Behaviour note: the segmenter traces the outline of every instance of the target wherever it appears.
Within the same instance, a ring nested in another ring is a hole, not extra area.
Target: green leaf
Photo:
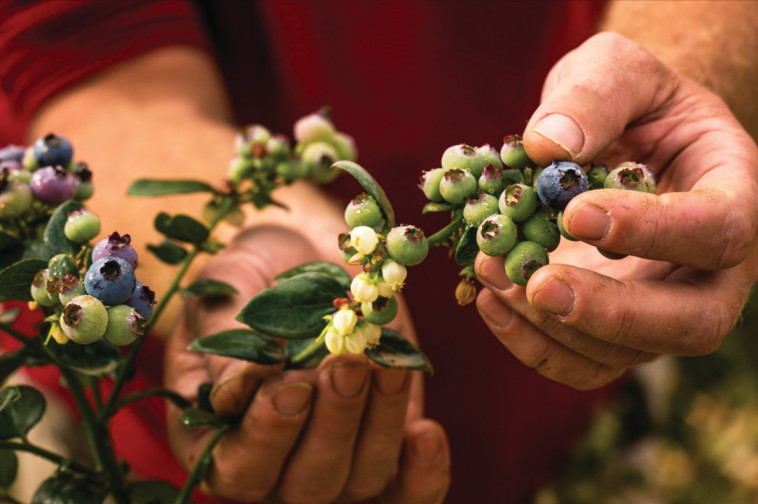
[[[376,363],[384,367],[408,370],[432,372],[433,370],[431,363],[423,353],[399,333],[387,328],[382,328],[382,333],[379,345],[373,348],[367,349],[365,353],[367,357]]]
[[[231,295],[238,293],[237,289],[230,285],[224,282],[212,279],[201,279],[194,282],[186,288],[181,290],[180,293],[185,296],[216,297]]]
[[[468,227],[463,233],[455,251],[455,260],[460,265],[467,265],[473,263],[479,250],[476,238],[478,228],[474,227]]]
[[[202,427],[217,427],[229,423],[229,421],[210,412],[203,409],[193,407],[183,410],[181,414],[181,420],[186,426],[191,428]]]
[[[25,437],[29,431],[41,418],[46,408],[46,401],[40,392],[30,386],[20,385],[0,390],[0,404],[6,404],[0,410],[0,439],[7,439],[15,437]]]
[[[451,203],[439,202],[430,202],[425,204],[422,210],[422,214],[445,211],[450,211],[455,209],[457,206]]]
[[[276,276],[275,279],[280,282],[287,279],[294,277],[303,273],[315,272],[324,274],[331,277],[342,285],[345,290],[349,290],[351,285],[352,279],[345,269],[335,263],[324,261],[314,261],[299,265]]]
[[[331,277],[322,273],[304,273],[281,282],[257,294],[243,309],[236,318],[261,333],[287,339],[300,339],[318,336],[325,325],[323,317],[337,311],[332,302],[337,298],[345,297],[346,293],[342,285]]]
[[[48,260],[56,254],[48,243],[42,240],[32,240],[27,242],[26,242],[23,249],[21,258],[36,258]]]
[[[199,352],[207,353],[249,361],[265,365],[272,365],[280,363],[286,359],[280,344],[274,339],[257,333],[248,329],[234,329],[221,332],[195,340],[189,345],[188,349]]]
[[[80,474],[62,471],[57,471],[53,476],[45,480],[36,491],[30,504],[102,504],[108,493],[108,486]]]
[[[170,180],[166,179],[139,179],[134,181],[128,190],[128,195],[148,197],[178,194],[185,194],[201,192],[215,193],[214,188],[205,182],[195,180],[179,179]]]
[[[15,452],[9,449],[0,449],[0,489],[7,491],[11,485],[12,485],[16,478],[18,466],[18,459]]]
[[[90,376],[102,377],[107,376],[114,372],[121,358],[121,354],[118,348],[109,342],[104,338],[93,343],[85,345],[81,345],[73,343],[68,343],[64,345],[59,345],[52,338],[47,345],[56,354],[63,364],[75,371]]]
[[[9,266],[0,271],[0,300],[14,300],[29,301],[32,299],[30,294],[31,284],[35,274],[39,271],[47,267],[48,261],[40,259],[23,259]]]
[[[173,504],[180,493],[179,489],[167,482],[162,480],[147,480],[130,484],[127,490],[130,504]]]
[[[64,229],[66,223],[70,212],[81,209],[83,207],[82,203],[76,201],[70,200],[58,206],[51,216],[44,233],[44,239],[54,254],[74,251],[80,246],[71,241],[65,236]]]
[[[0,356],[0,384],[2,384],[6,379],[26,362],[27,355],[27,351],[25,347],[23,347],[15,351]]]
[[[332,168],[337,168],[342,170],[353,176],[366,191],[376,200],[383,212],[387,222],[390,227],[395,227],[396,223],[395,218],[395,214],[390,202],[383,189],[370,173],[356,163],[344,160],[333,163]]]
[[[293,362],[292,358],[298,355],[315,343],[317,338],[311,338],[299,340],[286,340],[286,352],[289,357],[289,359],[285,365],[285,369],[304,369],[316,367],[329,353],[326,345],[322,343],[319,347],[304,360]]]
[[[165,240],[157,245],[148,244],[147,249],[155,255],[158,259],[167,264],[174,265],[179,264],[187,256],[188,252],[180,246],[168,240]]]
[[[172,216],[164,212],[160,212],[156,217],[154,221],[154,225],[157,230],[169,238],[184,242],[195,244],[200,244],[207,240],[209,233],[207,227],[192,217],[183,214],[179,214]]]

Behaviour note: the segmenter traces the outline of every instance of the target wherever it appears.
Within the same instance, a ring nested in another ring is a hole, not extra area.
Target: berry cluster
[[[653,176],[644,164],[625,161],[609,173],[604,165],[592,165],[587,174],[581,166],[571,162],[557,161],[546,167],[537,166],[526,154],[521,135],[506,136],[499,152],[489,145],[478,147],[462,144],[452,146],[443,151],[441,167],[423,172],[419,186],[429,201],[424,211],[450,210],[452,214],[452,232],[445,236],[446,244],[456,249],[456,260],[465,267],[461,274],[465,276],[456,294],[461,305],[472,301],[475,291],[472,287],[473,272],[470,266],[477,250],[491,256],[505,256],[505,271],[510,281],[523,286],[537,269],[548,263],[548,253],[558,247],[561,236],[574,240],[563,228],[562,212],[573,197],[589,189],[616,188],[655,192]]]

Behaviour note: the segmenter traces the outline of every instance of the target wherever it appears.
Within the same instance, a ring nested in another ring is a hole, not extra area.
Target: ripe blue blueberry
[[[136,280],[133,269],[126,260],[116,257],[104,257],[94,262],[87,271],[84,282],[87,293],[110,306],[121,304],[130,299],[136,285]]]
[[[108,322],[108,316],[106,308],[101,301],[90,295],[82,295],[74,298],[64,307],[60,317],[60,324],[63,331],[69,339],[79,344],[88,344],[93,343],[101,338],[105,333]]]
[[[132,269],[136,268],[138,263],[138,258],[136,250],[131,245],[131,238],[129,234],[120,235],[118,232],[113,232],[112,234],[98,242],[94,247],[92,251],[92,260],[97,261],[106,257],[118,257],[128,262]]]
[[[548,255],[546,250],[541,246],[533,242],[524,241],[517,244],[508,254],[505,260],[505,268],[508,278],[514,283],[521,286],[525,286],[534,272],[541,267],[548,264]]]
[[[561,161],[557,161],[543,169],[537,180],[537,193],[542,203],[558,211],[562,211],[572,198],[588,189],[588,183],[587,176],[580,166],[573,162]]]
[[[72,198],[76,192],[77,181],[73,174],[69,173],[59,166],[47,166],[34,172],[31,176],[30,185],[32,193],[36,199],[45,203],[56,206]]]
[[[71,143],[64,137],[52,133],[39,138],[33,145],[33,150],[34,156],[38,165],[43,167],[48,166],[66,166],[72,161],[73,155],[73,149]]]
[[[477,231],[476,240],[480,250],[485,254],[491,256],[499,256],[504,255],[510,251],[512,247],[516,244],[518,236],[518,231],[516,226],[510,218],[501,214],[496,214],[489,217],[482,222]]]
[[[152,315],[154,307],[156,304],[155,293],[147,286],[138,280],[137,279],[134,290],[130,298],[125,303],[125,304],[134,308],[145,320],[149,320]]]

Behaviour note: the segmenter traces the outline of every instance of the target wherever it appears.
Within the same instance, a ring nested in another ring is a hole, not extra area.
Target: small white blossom
[[[377,325],[366,322],[359,325],[353,333],[361,333],[366,340],[366,344],[371,347],[378,345],[381,335],[381,327]]]
[[[336,331],[334,328],[330,328],[325,335],[325,343],[327,348],[332,354],[339,355],[345,352],[345,336]]]
[[[377,234],[374,229],[367,226],[357,226],[351,230],[351,240],[350,245],[356,249],[360,254],[367,255],[373,253],[379,241]]]
[[[407,275],[407,268],[404,266],[394,261],[386,261],[382,267],[382,276],[385,282],[387,282],[395,292],[399,292],[402,288]]]
[[[353,278],[351,285],[351,291],[355,301],[363,303],[364,302],[373,302],[378,298],[379,292],[378,287],[372,279],[366,275],[362,273]]]
[[[351,333],[355,327],[356,323],[358,322],[358,318],[355,312],[349,308],[342,308],[333,315],[332,322],[333,328],[339,333],[343,335],[347,335]]]
[[[356,354],[362,354],[367,346],[367,342],[366,337],[364,331],[359,330],[345,337],[345,350],[351,353]]]

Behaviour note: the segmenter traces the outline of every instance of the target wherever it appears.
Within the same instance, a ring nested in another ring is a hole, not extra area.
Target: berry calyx
[[[131,244],[131,238],[129,234],[120,235],[118,232],[113,232],[112,234],[98,242],[94,247],[92,251],[92,260],[97,261],[105,257],[118,257],[128,262],[132,269],[136,268],[138,263],[138,256],[136,251]]]
[[[538,205],[538,198],[536,192],[532,187],[520,183],[509,185],[501,194],[498,202],[500,213],[507,216],[517,223],[523,222],[534,213]]]

